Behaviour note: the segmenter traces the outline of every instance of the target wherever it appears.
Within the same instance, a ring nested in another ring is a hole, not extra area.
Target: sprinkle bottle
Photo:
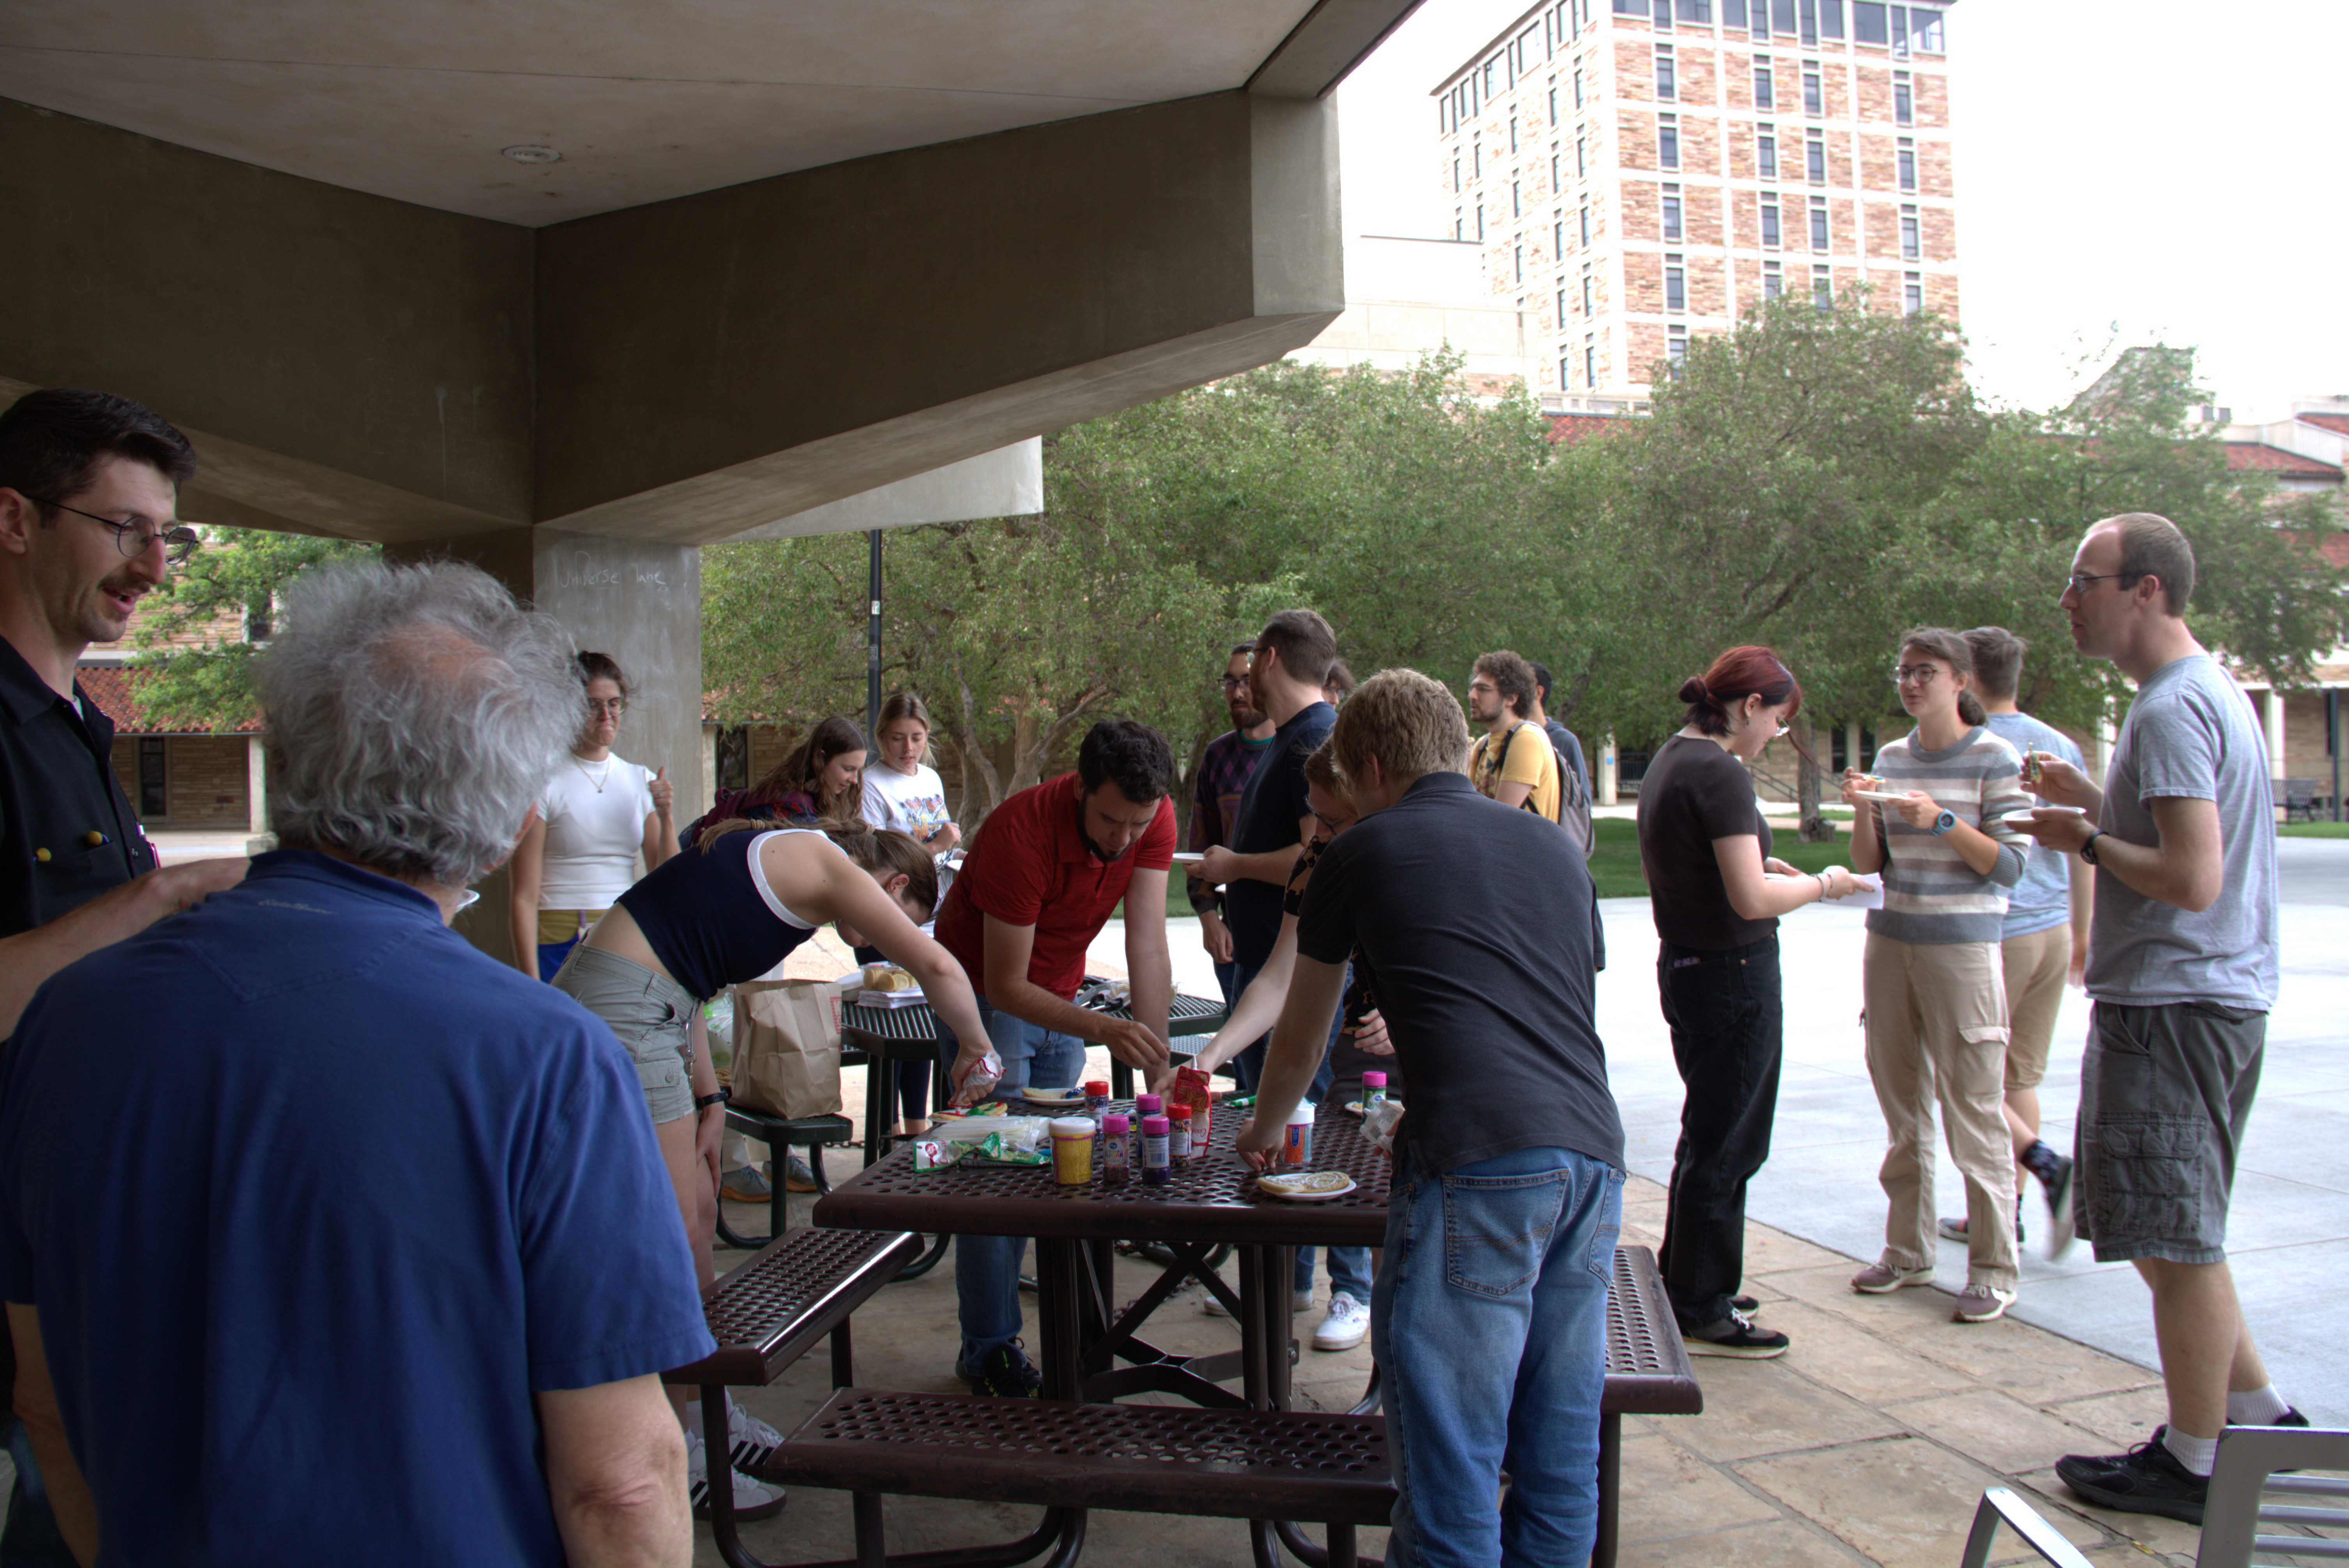
[[[1132,1161],[1128,1116],[1119,1112],[1108,1112],[1102,1119],[1101,1162],[1099,1168],[1102,1181],[1106,1184],[1123,1184],[1130,1179]]]
[[[1142,1182],[1150,1185],[1164,1185],[1170,1181],[1172,1173],[1169,1154],[1170,1131],[1168,1119],[1163,1115],[1154,1114],[1142,1118]]]
[[[1177,1105],[1166,1113],[1169,1125],[1169,1160],[1172,1164],[1187,1163],[1193,1157],[1192,1114],[1189,1107]]]
[[[1110,1086],[1108,1080],[1088,1080],[1082,1086],[1086,1112],[1098,1122],[1105,1112],[1109,1099]]]
[[[1387,1076],[1383,1071],[1367,1070],[1361,1076],[1361,1104],[1365,1112],[1387,1099]]]

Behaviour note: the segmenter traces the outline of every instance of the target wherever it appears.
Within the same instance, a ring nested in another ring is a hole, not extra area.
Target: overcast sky
[[[2203,381],[2240,418],[2281,416],[2292,397],[2349,393],[2349,315],[2338,294],[2349,224],[2340,152],[2341,62],[2349,57],[2349,2],[2279,0],[2255,5],[2200,0],[2133,0],[2082,5],[2044,0],[1957,0],[1948,21],[1955,120],[1962,313],[1977,389],[2001,402],[2042,407],[2066,399],[2116,346],[2158,341],[2199,348]],[[1432,90],[1441,77],[1526,9],[1533,0],[1429,0],[1340,90],[1347,231],[1428,236],[1441,232]]]

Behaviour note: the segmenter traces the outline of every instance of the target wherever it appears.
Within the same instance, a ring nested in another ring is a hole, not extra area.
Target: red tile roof
[[[2342,434],[2349,434],[2349,414],[2314,413],[2302,413],[2296,416],[2297,420],[2325,429]]]
[[[1558,414],[1550,416],[1549,441],[1553,444],[1573,444],[1593,436],[1618,434],[1630,428],[1635,422],[1628,417],[1582,414]]]
[[[180,726],[149,723],[136,692],[153,678],[151,671],[117,666],[84,665],[76,670],[76,678],[86,694],[113,722],[119,734],[182,734],[191,732]],[[262,727],[257,713],[230,729],[202,732],[249,734],[258,732]]]
[[[2279,448],[2257,442],[2231,441],[2224,442],[2230,471],[2265,471],[2301,477],[2326,479],[2338,482],[2345,478],[2341,468]]]

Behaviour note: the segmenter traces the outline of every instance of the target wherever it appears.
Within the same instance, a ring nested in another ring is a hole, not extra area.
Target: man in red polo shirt
[[[1176,842],[1172,752],[1157,731],[1132,720],[1096,723],[1081,746],[1077,770],[1012,795],[986,819],[937,917],[935,933],[972,980],[988,1039],[957,1042],[955,1083],[992,1047],[1005,1065],[1000,1092],[1075,1086],[1083,1069],[1085,1042],[1099,1043],[1156,1085],[1170,1068],[1166,1019],[1173,982],[1164,921],[1167,877]],[[1033,1398],[1041,1378],[1018,1346],[1023,1319],[1017,1286],[1025,1237],[957,1236],[956,1267],[962,1342],[956,1370],[978,1393]],[[1125,956],[1132,990],[1130,1022],[1079,1007],[1071,1000],[1084,975],[1086,951],[1122,900],[1125,900]]]

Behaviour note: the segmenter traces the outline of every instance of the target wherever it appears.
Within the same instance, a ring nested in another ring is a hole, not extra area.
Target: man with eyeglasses
[[[1219,686],[1234,727],[1209,743],[1196,769],[1187,849],[1196,852],[1230,842],[1246,787],[1258,761],[1269,748],[1277,727],[1271,717],[1256,704],[1249,680],[1249,665],[1256,645],[1245,642],[1233,648]],[[1236,970],[1233,937],[1222,916],[1223,891],[1206,881],[1194,865],[1186,875],[1186,890],[1201,922],[1203,945],[1209,954],[1227,1006],[1234,1000]]]
[[[194,472],[192,449],[177,429],[137,403],[99,392],[52,388],[26,395],[0,415],[0,1039],[9,1036],[34,993],[57,970],[241,880],[243,860],[198,861],[160,871],[111,764],[112,723],[78,686],[74,670],[88,644],[119,640],[137,605],[195,545],[194,531],[177,524],[177,488]],[[14,1563],[69,1563],[21,1425],[0,1409],[17,1477],[0,1557]],[[14,1386],[14,1355],[0,1354],[0,1387]]]
[[[2077,853],[2096,869],[2085,988],[2095,1004],[2083,1071],[2075,1149],[2075,1225],[2100,1262],[2130,1261],[2149,1284],[2170,1420],[2123,1455],[2063,1457],[2056,1472],[2071,1490],[2103,1506],[2200,1522],[2219,1438],[2227,1425],[2307,1425],[2272,1387],[2238,1303],[2223,1245],[2232,1180],[2261,1070],[2266,1026],[2280,983],[2275,832],[2266,748],[2240,689],[2192,634],[2183,618],[2197,571],[2192,547],[2174,523],[2153,513],[2128,513],[2097,521],[2080,544],[2061,601],[2081,653],[2109,660],[2137,685],[2101,789],[2064,760],[2041,757],[2039,793],[2054,806],[2079,808],[2085,816],[2039,810],[2029,831],[2044,847]]]

